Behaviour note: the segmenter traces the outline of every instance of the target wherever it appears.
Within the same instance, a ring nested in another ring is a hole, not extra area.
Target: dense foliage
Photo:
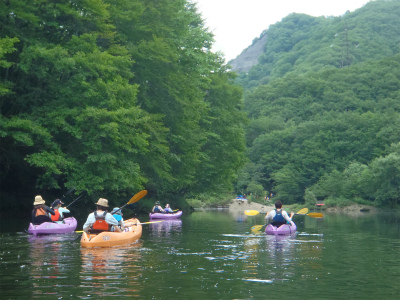
[[[0,103],[1,175],[2,195],[15,194],[25,198],[29,195],[29,206],[35,193],[45,194],[66,188],[76,187],[77,191],[88,191],[90,195],[115,198],[128,196],[144,188],[157,197],[198,193],[211,189],[225,191],[231,189],[236,172],[242,164],[245,145],[243,125],[246,119],[242,110],[242,91],[234,82],[234,74],[225,69],[222,58],[210,50],[213,41],[194,5],[185,0],[33,0],[0,1]]]
[[[259,63],[248,72],[241,74],[238,80],[245,89],[252,89],[269,81],[283,76],[288,73],[303,74],[307,72],[315,72],[331,66],[338,68],[353,65],[371,59],[376,60],[399,53],[400,35],[399,17],[400,5],[399,0],[383,1],[371,1],[361,8],[338,17],[314,17],[303,14],[294,13],[282,19],[282,21],[270,26],[261,36],[268,35],[264,53],[259,57]]]
[[[309,16],[293,14],[269,28],[265,52],[260,59],[260,63],[247,74],[242,74],[239,80],[247,90],[245,94],[245,109],[248,113],[250,120],[247,130],[248,162],[241,171],[236,189],[263,196],[271,192],[287,203],[306,202],[313,203],[317,200],[338,201],[345,202],[349,200],[388,206],[400,205],[400,157],[399,153],[400,127],[400,1],[374,1],[355,11],[338,18],[314,18]]]

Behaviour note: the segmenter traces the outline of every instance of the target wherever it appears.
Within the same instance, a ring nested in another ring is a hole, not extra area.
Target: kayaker
[[[268,213],[265,218],[266,224],[270,220],[272,220],[271,225],[278,227],[285,224],[291,224],[292,222],[291,220],[294,214],[293,211],[289,217],[286,211],[282,209],[282,204],[280,200],[276,201],[275,206],[276,209]]]
[[[164,209],[165,212],[168,213],[173,213],[173,210],[171,209],[169,204],[166,204],[165,208]]]
[[[64,207],[61,207],[62,204],[64,204],[60,199],[56,199],[52,204],[51,207],[54,211],[55,213],[56,214],[51,216],[51,220],[56,222],[59,223],[64,223],[63,221],[64,217],[63,213],[70,213],[70,211]]]
[[[115,207],[112,211],[111,213],[116,220],[118,221],[118,225],[120,229],[124,229],[125,227],[124,221],[122,215],[123,217],[122,210],[119,209],[121,208]]]
[[[155,205],[152,209],[152,213],[165,213],[164,209],[161,206],[159,201],[157,201],[156,200]]]
[[[34,208],[32,212],[32,224],[37,225],[39,225],[45,222],[52,222],[50,216],[55,214],[54,210],[45,205],[45,200],[39,195],[38,194],[35,198],[34,204]]]
[[[89,215],[83,227],[83,231],[87,232],[89,231],[93,233],[97,233],[105,231],[109,231],[122,232],[118,226],[118,222],[111,213],[107,212],[108,207],[108,199],[100,198],[96,204],[98,209]]]

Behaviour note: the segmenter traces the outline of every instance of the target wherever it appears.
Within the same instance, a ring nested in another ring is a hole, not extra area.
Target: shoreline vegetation
[[[346,214],[355,217],[370,213],[375,213],[380,212],[389,211],[389,208],[385,207],[383,208],[379,208],[369,205],[355,203],[349,204],[345,206],[336,206],[322,207],[312,206],[304,204],[303,205],[299,204],[284,205],[283,207],[286,211],[291,212],[296,212],[305,207],[309,208],[310,211],[326,213],[331,213]],[[198,211],[214,209],[225,209],[230,211],[235,215],[241,214],[246,210],[256,210],[262,213],[267,213],[275,208],[273,203],[263,204],[254,201],[233,199],[231,201],[222,205],[211,205],[199,207],[194,207],[194,211]],[[393,210],[398,211],[398,208]]]

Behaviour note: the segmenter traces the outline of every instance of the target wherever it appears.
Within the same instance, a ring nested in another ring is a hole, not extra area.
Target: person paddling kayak
[[[165,212],[168,213],[173,213],[173,211],[171,207],[170,208],[170,204],[166,204],[165,208],[164,209]]]
[[[289,223],[290,225],[292,222],[292,218],[294,214],[295,213],[291,213],[290,218],[288,215],[286,211],[282,209],[282,205],[281,201],[278,200],[275,204],[276,209],[268,213],[265,218],[266,223],[270,221],[271,219],[271,225],[278,227],[285,224]]]
[[[152,213],[165,213],[164,209],[161,206],[159,201],[156,201],[154,207],[152,209]]]
[[[110,231],[121,232],[121,230],[118,226],[118,222],[111,213],[107,212],[108,206],[108,199],[100,198],[96,204],[98,209],[89,215],[83,227],[83,231],[88,232],[95,233],[99,233],[105,231]]]
[[[39,225],[45,222],[52,222],[50,216],[55,214],[54,210],[45,205],[45,200],[39,195],[38,194],[35,198],[34,204],[34,208],[32,212],[32,224],[37,225]]]
[[[120,208],[119,207],[115,207],[112,211],[111,213],[116,220],[118,221],[118,225],[120,229],[124,229],[125,227],[124,221],[123,218],[123,214]]]
[[[51,207],[54,211],[55,213],[56,214],[51,216],[51,220],[58,223],[63,223],[64,215],[62,214],[66,213],[70,213],[70,211],[64,207],[61,207],[62,204],[64,204],[60,199],[56,199],[52,204]]]

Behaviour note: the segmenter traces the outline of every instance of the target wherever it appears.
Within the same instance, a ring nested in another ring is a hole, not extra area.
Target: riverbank
[[[259,204],[260,203],[246,201],[234,199],[228,206],[228,209],[233,212],[243,212],[246,210],[256,210],[260,212],[261,213],[266,213],[276,208],[274,206],[270,206]]]

